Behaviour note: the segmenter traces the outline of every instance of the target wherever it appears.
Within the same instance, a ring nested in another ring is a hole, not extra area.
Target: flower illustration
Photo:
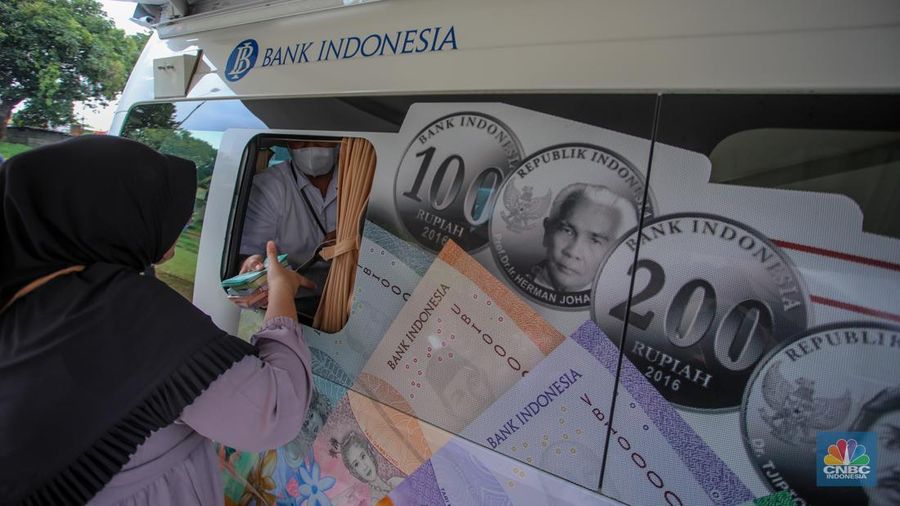
[[[288,493],[295,497],[299,495],[301,505],[305,500],[309,506],[333,506],[325,492],[333,487],[336,482],[335,478],[330,476],[320,476],[320,469],[318,463],[312,458],[308,467],[304,462],[298,469],[299,485],[296,478],[292,478],[287,485]]]
[[[260,505],[270,505],[275,503],[275,497],[274,490],[276,486],[275,482],[272,477],[276,464],[276,452],[271,450],[261,454],[259,462],[254,467],[247,478],[247,484],[243,494],[240,499],[239,506],[249,506],[253,504]]]

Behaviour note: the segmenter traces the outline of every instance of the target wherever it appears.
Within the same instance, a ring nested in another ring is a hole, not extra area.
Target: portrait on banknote
[[[490,225],[492,250],[496,261],[507,278],[508,282],[529,298],[543,305],[559,308],[584,308],[589,306],[592,283],[611,246],[627,231],[637,226],[644,194],[644,177],[628,160],[611,151],[594,145],[571,143],[546,148],[526,158],[517,170],[512,173],[499,190],[500,196],[495,204]],[[646,212],[652,215],[652,204]]]
[[[378,500],[386,495],[403,480],[403,476],[388,476],[392,473],[380,472],[375,450],[368,440],[359,432],[351,430],[346,433],[339,439],[332,437],[329,441],[331,446],[330,455],[334,457],[340,456],[346,469],[358,480],[368,485],[371,489],[372,504],[376,504]]]
[[[459,353],[454,353],[453,347],[446,347],[441,354],[428,358],[425,367],[425,379],[431,386],[441,403],[451,415],[463,422],[470,420],[486,409],[496,397],[486,375],[474,364]]]
[[[308,458],[316,461],[320,470],[320,475],[333,478],[335,485],[326,495],[333,504],[373,504],[386,495],[403,480],[406,475],[377,450],[361,425],[365,423],[364,418],[378,415],[371,411],[361,413],[354,410],[351,404],[351,397],[358,395],[350,391],[335,407],[314,443]],[[302,485],[307,476],[298,476]]]
[[[284,454],[284,459],[289,466],[297,468],[303,461],[318,433],[324,425],[332,408],[332,403],[326,396],[313,389],[310,404],[304,421],[296,437],[281,448]]]

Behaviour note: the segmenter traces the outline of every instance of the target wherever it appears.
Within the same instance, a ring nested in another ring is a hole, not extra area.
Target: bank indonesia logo
[[[817,475],[817,485],[821,487],[862,487],[875,486],[877,482],[877,476],[875,472],[877,460],[877,435],[873,432],[819,432],[817,436],[817,460],[819,468]]]
[[[237,81],[244,77],[255,65],[259,52],[258,43],[253,39],[248,39],[241,42],[234,48],[229,57],[226,64],[225,73],[226,79],[233,82]]]

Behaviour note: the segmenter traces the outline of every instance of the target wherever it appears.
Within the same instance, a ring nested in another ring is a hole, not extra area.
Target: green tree
[[[205,180],[207,184],[214,166],[217,153],[216,149],[207,142],[192,136],[190,132],[179,128],[179,124],[175,120],[176,110],[174,104],[148,104],[134,107],[130,112],[124,126],[122,135],[143,143],[159,151],[191,160],[197,165],[198,182],[202,188]]]
[[[73,102],[78,101],[91,101],[104,106],[123,89],[129,73],[149,35],[128,36],[108,19],[97,0],[1,0],[0,5],[0,139],[4,138],[11,110],[24,101],[26,106],[16,114],[16,123],[44,127],[73,122]]]

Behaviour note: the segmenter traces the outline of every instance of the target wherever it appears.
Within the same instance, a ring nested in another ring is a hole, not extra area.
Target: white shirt
[[[316,221],[316,216],[327,231],[336,230],[337,200],[337,168],[333,173],[324,197],[305,175],[294,169],[289,160],[271,167],[254,177],[243,228],[240,251],[242,255],[259,254],[265,256],[265,245],[268,240],[274,240],[280,253],[287,253],[291,267],[299,266],[311,257],[324,238],[324,234]],[[308,271],[303,274],[312,278],[319,286],[319,293],[324,284],[324,274]],[[305,203],[300,191],[308,198],[309,206]],[[316,215],[310,213],[310,206]]]

